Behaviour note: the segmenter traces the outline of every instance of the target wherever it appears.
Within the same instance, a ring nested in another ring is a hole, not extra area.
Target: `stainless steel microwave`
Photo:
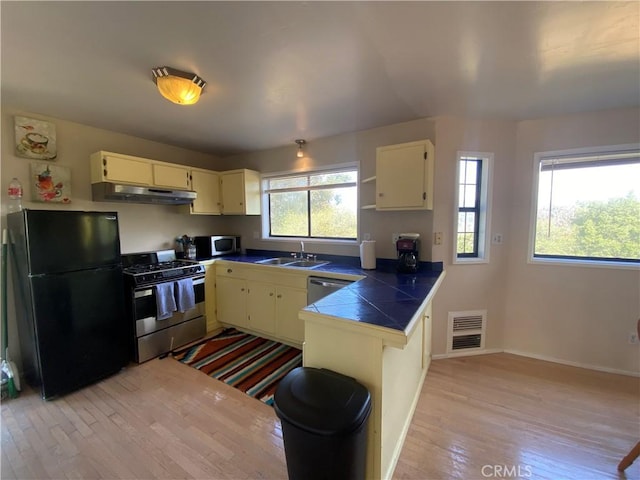
[[[223,255],[236,254],[241,252],[241,237],[233,235],[219,235],[217,236],[198,236],[194,237],[194,243],[196,250],[196,259],[201,260]]]

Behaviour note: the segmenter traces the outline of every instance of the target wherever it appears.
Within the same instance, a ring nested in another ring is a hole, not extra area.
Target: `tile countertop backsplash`
[[[443,270],[443,262],[420,262],[420,267],[417,273],[397,273],[396,268],[396,261],[389,259],[377,259],[377,268],[373,270],[360,269],[360,257],[321,255],[320,260],[326,260],[331,263],[310,270],[314,276],[336,273],[359,275],[366,277],[355,282],[306,307],[305,310],[402,331],[406,329],[418,309],[437,281]],[[253,263],[268,258],[283,256],[283,251],[252,250],[248,249],[246,255],[228,255],[217,259],[249,263]]]

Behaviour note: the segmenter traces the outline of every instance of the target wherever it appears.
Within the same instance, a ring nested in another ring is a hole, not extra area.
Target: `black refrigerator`
[[[10,255],[12,259],[15,303],[22,362],[22,374],[29,384],[40,389],[43,399],[51,399],[95,382],[120,370],[129,362],[131,333],[124,311],[124,292],[117,212],[102,212],[39,210],[27,209],[7,215]]]

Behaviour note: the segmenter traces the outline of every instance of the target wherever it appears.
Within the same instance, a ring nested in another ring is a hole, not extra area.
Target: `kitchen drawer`
[[[179,347],[204,337],[206,333],[206,319],[203,315],[196,318],[171,327],[144,336],[137,339],[136,346],[137,361],[141,363],[171,351]]]
[[[237,278],[241,278],[250,281],[262,282],[296,288],[306,289],[307,277],[314,271],[303,269],[298,269],[283,267],[274,267],[262,265],[244,264],[226,261],[221,261],[215,263],[216,269],[216,276]]]
[[[241,264],[228,262],[218,262],[215,264],[216,272],[216,277],[224,277],[239,278],[246,279],[247,269],[242,266]]]
[[[305,269],[304,271],[289,269],[283,267],[279,269],[271,267],[261,266],[256,266],[255,268],[247,269],[245,273],[247,280],[261,282],[290,287],[306,289],[306,282],[308,273]]]

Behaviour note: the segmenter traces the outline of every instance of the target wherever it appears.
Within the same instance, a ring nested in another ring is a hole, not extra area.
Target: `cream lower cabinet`
[[[268,283],[258,282],[248,282],[248,295],[247,299],[248,321],[248,325],[251,329],[266,333],[273,335],[276,330],[276,289],[274,285]]]
[[[278,286],[276,290],[276,313],[277,317],[276,330],[276,336],[301,344],[304,342],[304,323],[298,316],[299,311],[307,305],[307,293],[306,289],[294,288]]]
[[[424,332],[423,341],[423,368],[428,369],[430,365],[431,361],[432,347],[432,305],[430,301],[423,313]]]
[[[216,275],[216,290],[217,318],[219,322],[240,327],[248,327],[247,308],[247,283],[245,279],[227,277]]]
[[[259,335],[289,343],[301,345],[304,340],[304,323],[299,318],[299,311],[307,305],[306,273],[283,272],[270,267],[258,266],[244,266],[236,263],[220,261],[216,263],[216,285],[217,319],[220,323],[237,327]]]
[[[279,338],[302,344],[304,340],[304,324],[298,317],[299,311],[307,305],[307,290],[259,282],[248,282],[248,305],[249,327],[255,330],[273,335]]]
[[[354,378],[369,389],[372,399],[372,410],[368,422],[367,458],[366,479],[388,479],[392,478],[420,393],[429,365],[431,348],[431,306],[429,301],[416,314],[411,332],[407,334],[399,331],[389,333],[358,322],[346,322],[303,310],[300,315],[305,321],[305,332],[303,358],[303,365],[307,367],[327,368]]]
[[[203,265],[205,266],[205,301],[206,323],[206,331],[209,333],[214,331],[221,327],[220,323],[217,321],[216,304],[216,290],[215,267],[213,263]]]

